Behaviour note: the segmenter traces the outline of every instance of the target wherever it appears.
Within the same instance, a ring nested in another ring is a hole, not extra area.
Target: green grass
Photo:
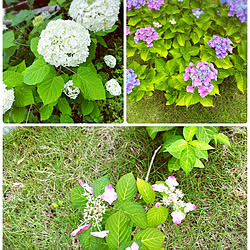
[[[79,248],[78,238],[68,235],[77,227],[82,215],[70,205],[70,190],[78,184],[77,178],[81,178],[90,183],[95,179],[108,174],[113,185],[122,175],[131,171],[140,178],[145,178],[148,166],[154,151],[160,143],[159,138],[152,141],[147,135],[145,128],[137,127],[101,127],[93,128],[34,127],[21,127],[4,136],[3,165],[3,249],[53,249],[74,249]],[[205,163],[206,169],[194,169],[187,179],[181,170],[175,173],[186,200],[196,204],[197,209],[189,213],[183,222],[176,227],[169,217],[164,229],[166,236],[167,249],[246,249],[247,241],[247,193],[247,169],[246,128],[234,127],[222,129],[229,137],[232,145],[230,149],[222,144],[216,149],[210,151],[209,161]],[[161,154],[157,154],[150,176],[149,181],[153,183],[170,175],[167,169],[167,159]],[[59,206],[54,208],[53,204],[60,201],[64,202]]]
[[[155,91],[152,97],[145,96],[138,102],[133,102],[127,101],[127,122],[130,123],[247,123],[247,93],[243,94],[237,88],[236,83],[232,82],[228,79],[223,84],[219,85],[220,93],[222,95],[213,97],[214,107],[204,107],[200,104],[191,105],[188,109],[184,106],[176,106],[175,104],[167,106],[163,91]]]

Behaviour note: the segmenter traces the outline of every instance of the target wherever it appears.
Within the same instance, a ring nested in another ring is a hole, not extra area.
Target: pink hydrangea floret
[[[91,187],[86,183],[84,183],[80,180],[82,179],[78,179],[80,185],[87,191],[93,195],[94,195],[94,191],[92,187]]]
[[[137,243],[136,242],[132,242],[134,243],[130,246],[132,247],[128,247],[124,250],[139,250],[139,247]]]
[[[102,195],[101,198],[106,201],[111,205],[113,202],[114,201],[116,200],[118,196],[111,184],[109,184],[109,185],[105,187],[105,191]]]
[[[155,184],[151,186],[154,191],[160,192],[164,192],[166,190],[166,186],[162,183],[158,184]]]
[[[90,224],[86,224],[88,225],[84,225],[79,227],[70,234],[70,235],[75,236],[75,235],[80,233],[85,230],[87,230],[90,226]]]
[[[185,214],[186,213],[192,211],[193,211],[197,208],[196,207],[194,204],[190,203],[186,203],[185,205],[186,205],[184,209]]]
[[[183,219],[184,219],[186,215],[180,211],[175,211],[171,213],[172,218],[173,216],[173,221],[175,225],[180,224]]]
[[[102,238],[108,237],[109,230],[105,230],[107,231],[93,232],[90,233],[90,234],[95,237]]]
[[[176,180],[174,176],[169,176],[167,180],[164,182],[169,186],[178,186],[179,184]]]

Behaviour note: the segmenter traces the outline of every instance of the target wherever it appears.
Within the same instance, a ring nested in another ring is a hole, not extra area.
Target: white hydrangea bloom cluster
[[[104,57],[104,61],[108,67],[113,68],[116,66],[116,58],[114,56],[110,55],[105,55]]]
[[[153,22],[153,26],[157,28],[161,28],[163,26],[158,22]]]
[[[61,65],[64,66],[70,66],[77,67],[80,63],[85,62],[89,54],[88,46],[90,46],[91,41],[89,31],[76,22],[69,20],[65,20],[60,19],[49,22],[45,30],[42,31],[38,45],[37,52],[43,56],[46,62],[57,67]]]
[[[100,223],[101,223],[103,219],[103,215],[105,214],[106,210],[106,205],[105,205],[103,200],[102,200],[101,196],[99,196],[96,198],[88,192],[84,192],[83,195],[84,196],[86,197],[88,201],[87,200],[86,206],[83,213],[83,218],[82,223],[87,224],[91,224],[92,227],[95,227],[99,228],[101,227]]]
[[[114,79],[109,80],[108,83],[107,81],[105,85],[106,89],[111,95],[115,96],[119,96],[121,93],[121,87],[118,82]]]
[[[65,95],[69,97],[71,99],[76,99],[77,97],[80,93],[80,88],[74,86],[73,82],[74,81],[70,80],[66,83],[65,83],[63,91]]]
[[[85,28],[95,32],[102,30],[104,31],[112,28],[115,23],[118,19],[118,17],[120,6],[120,0],[73,0],[70,6],[69,14],[76,22],[81,24]]]
[[[14,92],[14,90],[13,89],[7,90],[7,85],[4,84],[4,82],[2,82],[2,92],[1,90],[2,96],[2,102],[3,114],[11,108],[15,99]]]

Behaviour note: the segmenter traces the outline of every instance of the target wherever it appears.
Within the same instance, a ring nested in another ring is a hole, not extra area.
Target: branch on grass
[[[153,156],[152,156],[148,171],[145,179],[146,183],[148,180],[149,176],[153,163],[156,156],[156,155],[161,148],[163,146],[160,145],[154,152]]]

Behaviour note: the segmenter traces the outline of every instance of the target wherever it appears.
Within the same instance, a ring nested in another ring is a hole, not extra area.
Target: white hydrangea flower
[[[163,27],[162,26],[161,24],[157,22],[153,22],[154,27],[159,28]]]
[[[4,81],[2,84],[2,102],[3,114],[11,108],[15,99],[14,92],[14,90],[13,89],[7,90],[7,85],[4,84]]]
[[[114,79],[109,80],[107,83],[106,81],[105,87],[106,85],[106,89],[111,95],[118,96],[121,94],[121,87],[118,82]]]
[[[89,54],[88,46],[90,46],[91,41],[89,31],[76,22],[69,20],[63,20],[59,19],[57,20],[49,22],[45,30],[42,31],[38,45],[38,53],[42,55],[47,63],[51,64],[57,67],[61,65],[64,66],[70,66],[77,67],[80,63],[85,62]]]
[[[71,16],[76,22],[81,24],[84,27],[94,32],[100,31],[101,30],[105,31],[111,29],[115,23],[118,19],[118,17],[120,6],[120,0],[73,0],[70,6],[69,12],[69,16]]]
[[[177,23],[176,22],[174,18],[171,20],[168,21],[173,25]]]
[[[106,55],[105,57],[104,55],[104,60],[107,66],[111,68],[114,68],[116,64],[116,58],[114,56],[110,55]]]
[[[77,97],[80,93],[80,88],[74,86],[73,82],[74,81],[70,80],[66,83],[65,83],[63,91],[65,95],[69,97],[71,99],[76,99]]]

